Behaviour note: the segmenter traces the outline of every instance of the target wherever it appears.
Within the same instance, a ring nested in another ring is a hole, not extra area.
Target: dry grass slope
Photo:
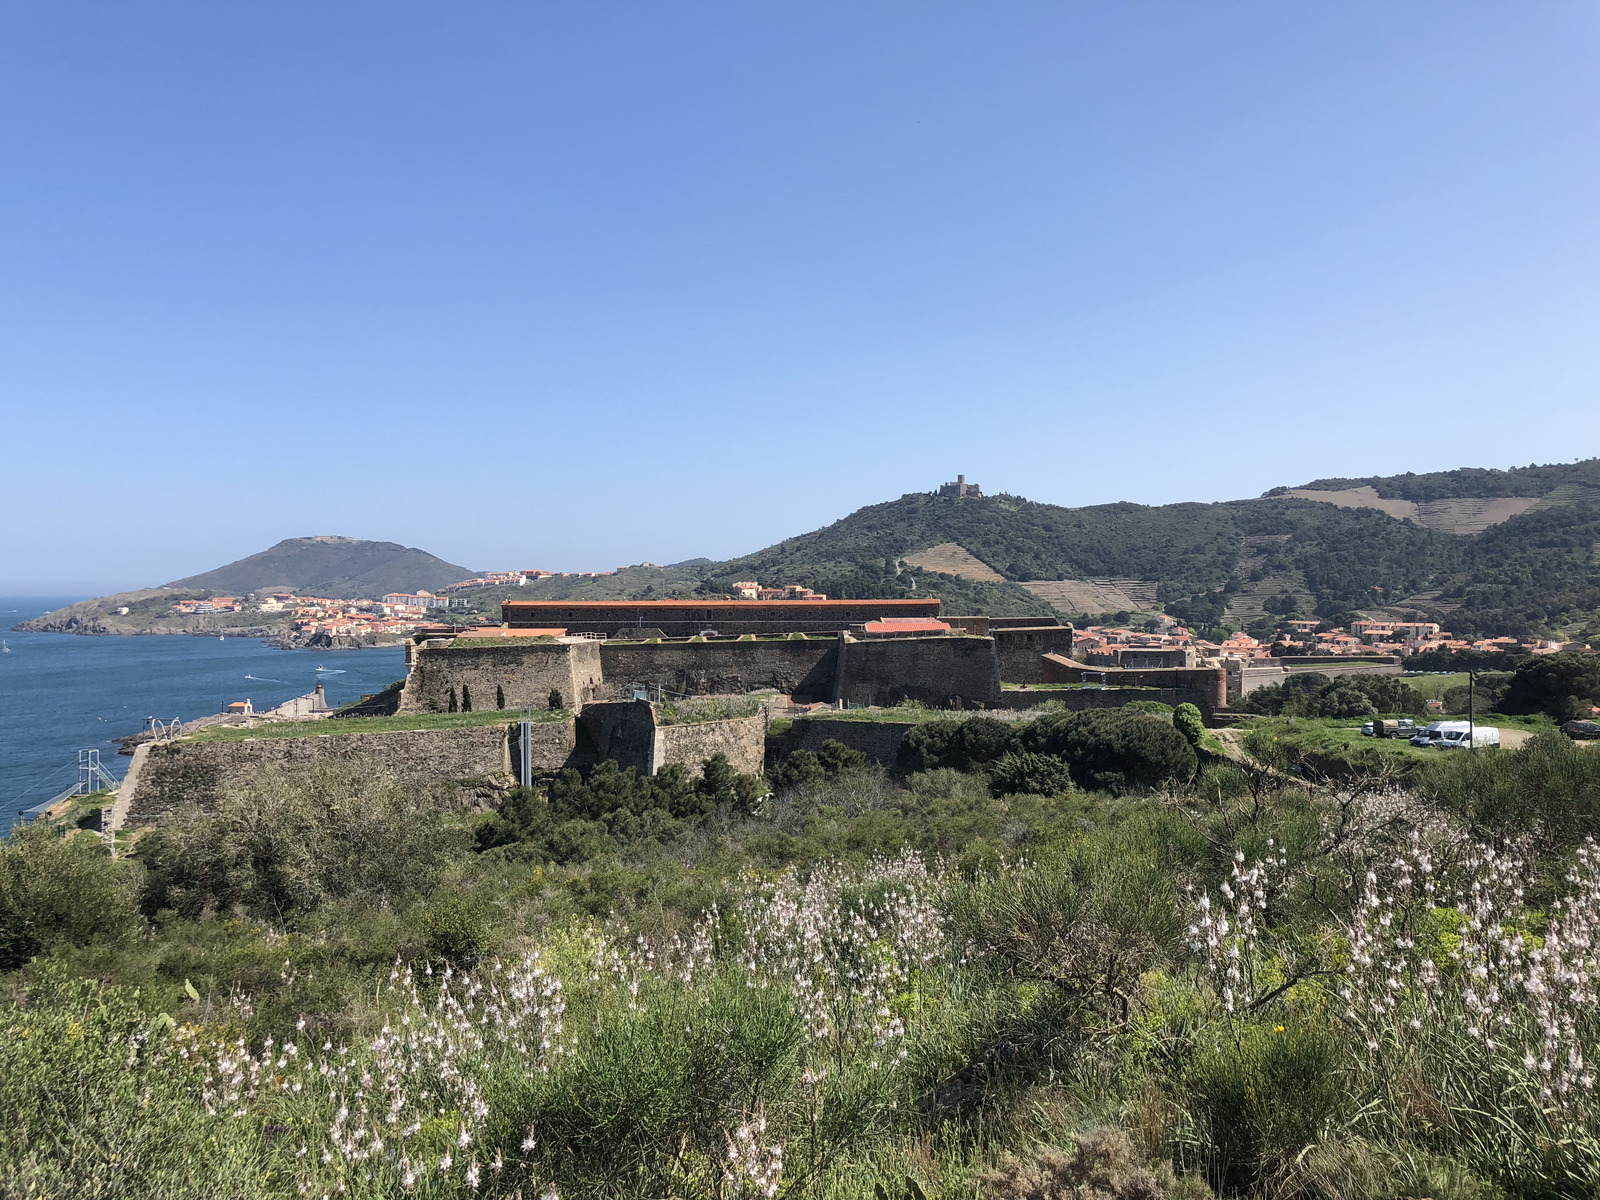
[[[949,542],[934,546],[904,558],[903,562],[915,568],[976,580],[992,582],[1005,582],[1003,576],[956,543]]]

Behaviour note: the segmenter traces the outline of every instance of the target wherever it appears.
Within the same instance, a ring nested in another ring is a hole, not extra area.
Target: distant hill
[[[208,572],[181,579],[164,586],[175,589],[204,590],[228,594],[284,590],[332,598],[378,598],[390,592],[436,591],[444,586],[473,576],[472,570],[447,562],[419,549],[403,547],[397,543],[370,541],[338,536],[317,536],[285,539],[269,549]]]
[[[1600,460],[1501,471],[1466,469],[1425,475],[1319,480],[1298,489],[1281,488],[1255,500],[1153,507],[1124,503],[1067,509],[1008,495],[958,499],[920,493],[859,510],[833,524],[706,570],[712,588],[740,578],[811,586],[838,596],[903,595],[915,579],[919,592],[946,597],[947,609],[1000,614],[1053,609],[1066,615],[1162,609],[1197,627],[1239,626],[1290,613],[1344,622],[1359,613],[1436,619],[1458,633],[1493,635],[1558,631],[1600,637]]]

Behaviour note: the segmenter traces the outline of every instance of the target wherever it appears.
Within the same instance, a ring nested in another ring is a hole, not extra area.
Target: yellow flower
[[[1280,1033],[1285,1032],[1285,1026],[1281,1025],[1275,1026],[1275,1032]]]

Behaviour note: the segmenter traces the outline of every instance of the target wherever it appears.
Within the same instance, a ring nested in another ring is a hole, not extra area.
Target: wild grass
[[[1122,1200],[1587,1197],[1600,1192],[1600,847],[1600,784],[1584,751],[1538,738],[1525,750],[1439,761],[1432,774],[1307,785],[1224,764],[1146,794],[995,795],[990,778],[944,767],[901,779],[847,758],[776,793],[752,816],[721,802],[672,840],[643,839],[563,863],[514,843],[474,852],[470,817],[372,772],[269,775],[213,812],[182,812],[119,861],[35,826],[0,845],[0,923],[9,947],[0,1016],[0,1195],[474,1197],[955,1197]]]
[[[534,709],[530,711],[518,709],[497,710],[492,708],[485,711],[446,713],[405,713],[386,716],[347,717],[313,722],[299,721],[266,722],[253,726],[217,725],[181,739],[192,743],[273,738],[318,736],[346,736],[351,734],[408,731],[424,731],[508,725],[525,719],[540,723],[570,719],[572,713],[562,710]]]

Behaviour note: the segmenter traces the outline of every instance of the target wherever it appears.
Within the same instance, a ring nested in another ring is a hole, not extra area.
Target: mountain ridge
[[[337,535],[318,535],[285,539],[264,550],[215,569],[168,583],[164,587],[236,594],[281,590],[338,599],[377,598],[391,592],[433,591],[472,576],[474,572],[416,548]]]

